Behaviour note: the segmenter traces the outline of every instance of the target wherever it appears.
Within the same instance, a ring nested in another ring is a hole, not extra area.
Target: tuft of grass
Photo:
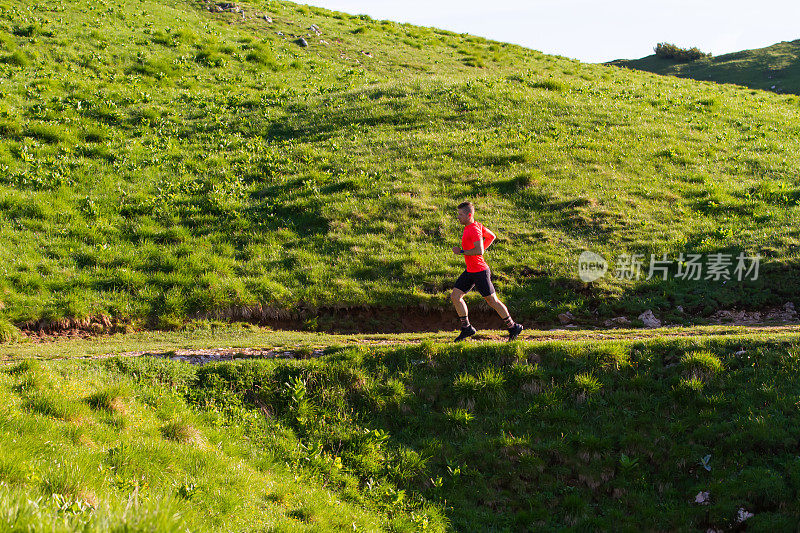
[[[562,82],[558,80],[554,79],[545,79],[532,82],[529,84],[533,88],[537,88],[555,92],[563,92],[567,90],[567,86]]]
[[[4,119],[0,121],[0,135],[8,139],[19,140],[23,135],[24,130],[21,124],[16,120]]]
[[[49,143],[58,143],[67,141],[71,138],[65,129],[57,125],[36,123],[29,125],[26,130],[24,135]]]
[[[706,381],[717,374],[722,371],[723,367],[722,363],[716,355],[707,350],[701,350],[688,353],[681,358],[680,363],[686,377],[692,379],[696,378],[702,381]]]
[[[28,54],[22,51],[17,49],[5,54],[0,54],[0,63],[21,67],[28,67],[31,63],[31,59]]]
[[[298,507],[300,508],[293,509],[287,512],[287,516],[293,519],[303,523],[311,523],[313,520],[313,515],[312,511],[305,507]]]
[[[149,58],[147,59],[140,59],[129,67],[128,72],[151,77],[159,80],[167,78],[173,78],[179,76],[182,72],[181,67],[174,62],[161,58]]]
[[[12,324],[8,321],[0,318],[0,344],[13,342],[19,338],[19,330]]]
[[[131,396],[131,392],[128,386],[121,384],[114,384],[92,394],[86,398],[86,402],[94,409],[123,415],[128,412],[128,403]]]
[[[183,444],[198,444],[202,443],[202,435],[196,428],[185,421],[177,419],[167,423],[160,428],[160,432],[165,439]]]
[[[245,58],[246,60],[253,63],[270,68],[272,70],[278,70],[280,66],[273,51],[265,45],[260,44],[250,45]]]
[[[80,133],[80,137],[84,142],[91,143],[102,143],[106,141],[108,137],[108,135],[106,131],[98,127],[87,127]]]
[[[225,66],[227,59],[220,49],[215,46],[209,45],[202,45],[195,56],[195,61],[209,67],[219,68]]]
[[[5,457],[0,457],[0,482],[10,485],[20,485],[25,483],[28,479],[27,473],[24,467],[17,462]]]
[[[458,425],[467,426],[474,418],[476,416],[469,411],[463,408],[456,408],[452,409],[448,408],[450,409],[445,410],[445,416],[452,422]]]
[[[704,380],[697,376],[693,376],[688,378],[680,378],[679,385],[680,389],[687,391],[696,392],[702,392],[704,385]]]
[[[601,389],[602,385],[596,377],[590,373],[582,373],[574,375],[574,382],[576,387],[582,394],[591,395],[598,393]]]
[[[65,397],[57,392],[48,390],[43,390],[34,393],[25,403],[25,407],[32,412],[48,417],[68,422],[81,422],[89,418],[88,414],[81,406],[81,404]]]
[[[466,400],[474,399],[484,404],[493,405],[503,402],[506,398],[505,384],[506,380],[504,373],[492,366],[485,367],[478,373],[473,375],[466,373],[460,374],[453,383],[453,388],[457,395]]]
[[[516,176],[513,181],[513,184],[516,191],[523,191],[536,185],[539,184],[539,176],[532,172],[525,172]]]
[[[603,367],[618,371],[632,366],[630,350],[625,344],[609,344],[597,350],[594,355],[600,362]]]
[[[39,29],[37,25],[33,24],[26,25],[15,25],[12,30],[12,34],[16,36],[21,37],[29,38],[34,36],[38,33]]]
[[[16,375],[36,372],[41,370],[42,367],[41,362],[35,359],[25,359],[13,365],[2,370],[12,375]]]

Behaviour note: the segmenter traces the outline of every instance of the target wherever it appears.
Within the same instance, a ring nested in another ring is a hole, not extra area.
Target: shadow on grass
[[[665,324],[686,325],[708,317],[721,310],[766,311],[776,313],[788,302],[800,303],[797,298],[800,293],[800,259],[785,261],[776,260],[767,249],[758,261],[758,271],[749,270],[755,261],[744,251],[740,281],[738,271],[740,248],[722,247],[709,250],[702,245],[709,235],[697,235],[687,243],[685,251],[668,253],[666,279],[655,262],[652,278],[647,280],[650,269],[651,254],[642,252],[640,278],[636,285],[624,287],[621,293],[616,294],[600,289],[593,283],[584,283],[577,279],[550,280],[543,278],[527,279],[509,291],[512,301],[524,306],[537,299],[549,299],[587,320],[598,320],[624,314],[632,319],[649,309]],[[678,259],[682,252],[686,261],[693,255],[699,255],[700,270],[686,279],[677,278],[679,268],[687,272],[687,265],[679,266]],[[623,274],[619,256],[606,258],[609,262],[606,278],[618,283]],[[729,263],[721,268],[728,276],[714,274],[711,267],[718,259]],[[662,260],[662,254],[655,254],[656,262]],[[536,312],[535,308],[527,307],[527,312]],[[575,256],[576,277],[578,260]]]
[[[507,198],[517,207],[529,213],[531,218],[537,225],[551,228],[580,240],[590,240],[607,246],[619,231],[622,221],[618,215],[593,206],[590,199],[581,197],[568,199],[556,198],[531,186],[523,175],[511,179],[475,185],[472,194],[478,196],[495,191]]]
[[[202,367],[190,394],[215,400],[233,394],[292,429],[308,450],[320,448],[341,458],[367,493],[380,481],[442,506],[456,531],[579,529],[606,531],[622,524],[648,524],[655,529],[706,528],[732,520],[740,506],[783,523],[792,517],[796,526],[796,444],[800,428],[791,418],[797,369],[796,345],[788,341],[714,339],[701,342],[690,338],[623,343],[587,344],[560,342],[527,346],[522,344],[436,345],[428,343],[391,349],[348,348],[332,352],[326,359],[295,364],[254,362]],[[715,495],[709,507],[686,505],[690,498],[709,485]],[[713,470],[702,470],[699,459],[711,454]],[[751,417],[755,404],[768,422]]]

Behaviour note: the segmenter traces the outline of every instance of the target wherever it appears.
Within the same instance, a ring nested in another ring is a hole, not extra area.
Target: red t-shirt
[[[477,222],[474,222],[465,226],[462,237],[462,247],[465,251],[473,249],[475,241],[479,241],[482,235],[484,243],[484,250],[493,242],[494,238],[486,229],[483,225]],[[489,268],[482,255],[464,255],[467,272],[480,272]]]

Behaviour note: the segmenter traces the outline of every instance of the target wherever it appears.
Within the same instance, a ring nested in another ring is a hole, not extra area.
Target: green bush
[[[658,43],[654,49],[656,56],[665,59],[671,59],[683,62],[688,62],[707,57],[711,55],[700,51],[696,46],[688,49],[682,48],[670,43],[662,42],[664,43]]]

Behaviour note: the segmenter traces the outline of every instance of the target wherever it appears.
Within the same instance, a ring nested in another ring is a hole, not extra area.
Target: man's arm
[[[467,250],[463,250],[456,246],[452,248],[453,252],[456,254],[460,254],[472,256],[475,255],[482,255],[485,250],[484,246],[484,242],[482,238],[477,241],[473,241],[473,248]]]
[[[485,236],[484,243],[484,251],[488,249],[495,240],[496,236],[492,231],[485,228],[484,229]]]
[[[482,255],[485,251],[483,238],[482,237],[477,241],[473,241],[473,248],[468,250],[464,250],[463,255],[467,255],[472,256]]]

